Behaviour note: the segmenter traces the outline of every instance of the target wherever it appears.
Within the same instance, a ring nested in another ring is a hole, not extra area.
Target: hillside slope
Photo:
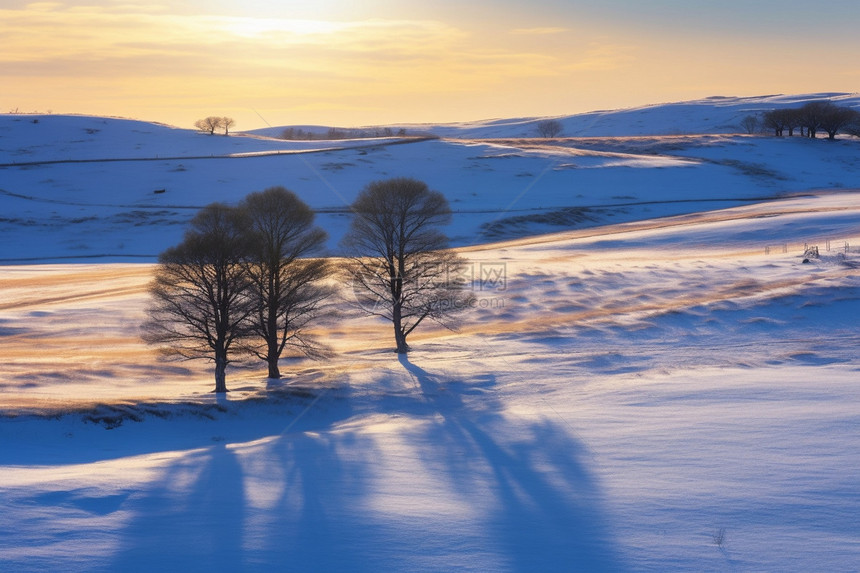
[[[319,222],[330,232],[329,250],[334,253],[348,221],[348,205],[367,182],[397,176],[418,177],[447,196],[456,214],[448,232],[458,246],[539,233],[706,210],[813,190],[860,188],[856,140],[827,141],[723,134],[641,136],[647,132],[665,132],[670,122],[685,126],[680,131],[695,133],[756,107],[794,104],[814,96],[788,98],[718,99],[567,118],[567,132],[612,133],[613,137],[570,138],[553,142],[516,138],[532,129],[522,122],[495,122],[451,128],[446,139],[429,140],[387,139],[292,142],[247,136],[213,136],[135,121],[86,117],[2,115],[0,121],[0,264],[51,261],[154,261],[158,253],[181,239],[183,227],[197,209],[213,201],[236,202],[250,192],[278,185],[292,189],[319,213]],[[839,96],[845,105],[856,103],[856,98]]]

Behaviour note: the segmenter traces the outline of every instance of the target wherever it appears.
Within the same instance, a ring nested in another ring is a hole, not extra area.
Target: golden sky
[[[402,122],[445,122],[507,117],[558,115],[720,95],[754,95],[832,91],[855,92],[860,81],[860,37],[854,28],[860,19],[860,1],[832,0],[815,9],[810,2],[785,0],[623,0],[583,1],[535,0],[528,3],[498,0],[415,2],[406,0],[241,2],[224,0],[139,3],[135,0],[92,0],[88,2],[35,2],[4,0],[0,15],[0,111],[75,113],[128,117],[191,127],[195,119],[209,115],[231,115],[240,130],[284,124],[373,125]]]

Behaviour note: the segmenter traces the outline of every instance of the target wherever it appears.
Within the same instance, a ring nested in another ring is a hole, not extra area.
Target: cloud
[[[566,36],[567,28],[525,28],[506,34],[474,22],[379,17],[350,20],[308,19],[179,13],[160,4],[141,6],[134,0],[120,0],[106,4],[71,7],[58,3],[30,5],[20,9],[0,9],[0,19],[4,24],[4,48],[0,53],[0,83],[16,87],[7,95],[23,105],[94,111],[95,104],[124,108],[133,104],[166,109],[180,105],[223,107],[237,101],[249,106],[264,102],[268,108],[315,110],[375,109],[390,114],[394,108],[418,109],[423,114],[440,106],[455,107],[471,100],[483,115],[484,102],[490,99],[512,106],[523,99],[522,94],[535,86],[567,86],[579,74],[623,66],[628,56],[624,48],[607,42],[588,44],[588,35]]]
[[[280,57],[287,50],[316,48],[322,54],[338,51],[406,59],[450,50],[465,35],[454,27],[432,21],[372,20],[348,22],[309,20],[169,14],[159,10],[139,11],[135,5],[68,8],[56,3],[40,3],[18,10],[0,10],[0,18],[4,23],[4,49],[0,55],[0,61],[9,64],[76,60],[83,63],[126,58],[139,59],[148,55],[153,56],[153,72],[157,72],[161,56],[168,55],[183,59],[189,56],[200,56],[232,62],[242,55],[248,58],[243,65],[253,68],[261,61],[271,60],[273,54]]]
[[[484,45],[467,32],[441,21],[377,19],[345,21],[169,14],[158,8],[144,10],[133,4],[65,8],[60,4],[40,3],[21,10],[0,10],[8,31],[6,45],[0,56],[8,75],[15,70],[27,77],[35,72],[59,77],[138,78],[174,76],[187,79],[205,77],[266,77],[290,74],[297,83],[303,77],[315,82],[324,77],[346,81],[366,81],[406,88],[407,80],[417,88],[436,91],[447,86],[459,90],[512,77],[541,75],[544,68],[559,66],[556,57],[535,52],[520,52],[513,47]]]

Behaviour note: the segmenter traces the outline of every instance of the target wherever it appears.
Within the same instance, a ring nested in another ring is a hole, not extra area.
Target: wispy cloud
[[[56,77],[201,78],[268,78],[276,84],[278,77],[288,75],[293,82],[362,81],[400,91],[452,89],[458,91],[474,89],[479,84],[502,82],[512,77],[542,75],[544,68],[558,68],[556,56],[478,43],[468,32],[440,21],[371,19],[358,21],[344,21],[171,14],[156,6],[145,10],[132,3],[70,8],[58,3],[38,3],[21,10],[0,10],[0,19],[4,20],[6,41],[0,59],[6,70],[30,75],[39,74]]]
[[[172,53],[187,51],[194,54],[205,48],[220,56],[219,47],[227,54],[236,48],[257,49],[263,58],[268,50],[297,46],[321,46],[364,51],[387,50],[404,53],[441,49],[463,35],[456,28],[434,21],[372,20],[352,22],[289,19],[170,14],[158,9],[144,10],[135,5],[66,7],[58,3],[37,3],[20,10],[0,9],[0,18],[4,23],[4,49],[0,55],[0,61],[42,61],[60,57],[78,57],[82,59],[100,59],[104,57],[138,56],[142,53],[162,53],[167,46]]]
[[[235,102],[260,102],[298,110],[389,109],[405,104],[426,106],[431,99],[483,93],[487,90],[505,90],[524,79],[554,74],[562,62],[556,55],[522,50],[442,21],[375,18],[349,21],[178,14],[157,6],[113,3],[102,6],[69,7],[60,3],[38,3],[19,9],[0,9],[0,19],[4,24],[4,48],[0,53],[0,81],[17,89],[8,96],[18,98],[39,91],[49,101],[61,94],[65,102],[84,101],[89,105],[113,100],[148,101],[163,107],[212,101],[217,108]],[[50,102],[45,107],[63,107]]]
[[[284,16],[300,12],[267,7],[258,0],[246,0],[258,8],[236,16],[199,9],[197,0],[177,3],[160,0],[88,0],[84,2],[37,2],[17,8],[0,8],[0,80],[4,99],[22,107],[111,114],[138,114],[142,106],[160,111],[184,106],[189,109],[244,107],[306,113],[305,121],[325,121],[324,112],[334,110],[344,122],[349,110],[358,110],[355,121],[380,121],[369,117],[398,117],[400,121],[466,119],[511,113],[536,115],[569,112],[573,104],[606,107],[617,93],[632,98],[627,87],[635,77],[643,87],[656,73],[680,78],[676,83],[702,85],[702,62],[715,53],[714,63],[724,62],[731,46],[674,43],[663,34],[658,38],[574,19],[514,19],[503,14],[435,9],[410,10],[408,1],[387,13],[363,3],[361,10],[334,9],[342,0],[320,0],[319,4],[306,3],[301,18]],[[598,103],[581,103],[588,96]]]

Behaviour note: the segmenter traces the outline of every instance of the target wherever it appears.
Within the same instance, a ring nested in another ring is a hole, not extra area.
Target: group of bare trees
[[[202,132],[212,135],[218,130],[223,129],[224,131],[224,135],[229,135],[229,131],[235,124],[235,120],[229,117],[209,116],[208,117],[198,120],[193,125]]]
[[[207,358],[215,363],[215,392],[226,392],[226,368],[235,352],[259,356],[268,363],[270,377],[279,378],[278,359],[288,343],[308,354],[318,353],[319,348],[304,328],[314,317],[328,293],[318,282],[326,275],[326,262],[306,257],[320,250],[326,238],[326,233],[313,224],[314,213],[290,191],[276,187],[247,196],[237,207],[214,203],[202,209],[192,220],[182,242],[161,254],[155,277],[150,289],[153,301],[144,330],[144,340],[161,345],[166,354],[186,358]]]
[[[184,358],[206,358],[215,365],[215,392],[226,392],[226,368],[236,354],[257,357],[267,363],[269,378],[280,378],[279,361],[287,346],[310,357],[322,357],[329,351],[319,335],[321,320],[331,311],[336,273],[343,273],[340,282],[354,286],[354,306],[366,314],[382,317],[393,324],[397,353],[408,352],[407,336],[427,318],[450,328],[454,314],[467,307],[472,297],[456,278],[464,261],[447,247],[447,239],[438,227],[447,223],[452,215],[446,198],[415,179],[399,178],[368,184],[352,205],[353,221],[342,243],[347,254],[337,265],[319,256],[328,235],[314,224],[314,212],[291,192],[279,186],[249,195],[235,207],[216,202],[200,210],[191,222],[181,243],[162,252],[151,289],[152,303],[144,330],[144,340],[160,346],[166,355]]]
[[[840,106],[828,101],[813,101],[796,108],[783,108],[771,110],[763,113],[760,120],[757,116],[748,116],[742,120],[742,126],[750,133],[755,133],[761,127],[771,132],[776,136],[781,137],[786,134],[790,137],[794,135],[796,129],[802,137],[816,138],[819,132],[825,132],[829,140],[834,140],[839,132],[860,136],[860,112],[850,107]]]

